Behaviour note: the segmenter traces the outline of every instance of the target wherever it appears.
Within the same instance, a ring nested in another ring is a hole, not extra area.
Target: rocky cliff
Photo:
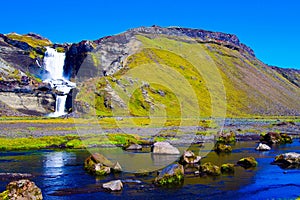
[[[142,64],[154,64],[160,66],[167,65],[174,69],[186,79],[193,89],[200,104],[202,116],[209,116],[211,112],[209,92],[203,74],[195,71],[197,67],[205,73],[209,71],[213,63],[222,79],[226,94],[228,116],[281,115],[300,115],[300,103],[299,70],[274,67],[267,66],[256,58],[252,49],[239,41],[236,35],[195,29],[175,27],[164,28],[156,26],[131,29],[121,34],[106,37],[93,41],[84,41],[74,44],[53,44],[47,39],[35,34],[18,35],[14,33],[5,35],[0,34],[0,98],[3,110],[8,108],[28,114],[44,114],[54,109],[53,93],[48,85],[43,84],[40,79],[46,72],[42,65],[45,50],[45,46],[50,46],[66,53],[64,71],[65,75],[78,81],[78,94],[75,98],[76,105],[80,110],[91,105],[95,107],[99,115],[113,115],[114,106],[124,106],[125,101],[112,89],[118,84],[125,92],[129,85],[135,85],[135,80],[131,79],[123,80],[123,75]],[[164,102],[170,115],[178,115],[176,96],[166,88],[156,85],[146,84],[141,86],[132,94],[128,94],[131,99],[129,103],[130,115],[143,116],[155,107],[155,101]],[[199,59],[193,63],[188,59],[189,52],[197,53]],[[22,108],[21,100],[36,105],[29,108]],[[17,98],[16,95],[25,99],[16,100],[14,104],[10,102]],[[182,53],[175,53],[179,46]],[[199,66],[194,65],[198,62]]]

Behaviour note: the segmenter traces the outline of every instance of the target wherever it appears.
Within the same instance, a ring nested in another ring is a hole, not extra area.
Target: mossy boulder
[[[229,145],[228,145],[221,143],[217,143],[214,148],[214,151],[218,153],[231,153],[232,151],[232,147]]]
[[[221,172],[220,167],[215,165],[210,162],[207,162],[200,166],[200,174],[203,175],[217,176],[221,175]]]
[[[283,168],[299,168],[300,166],[300,154],[298,153],[292,152],[288,152],[290,153],[281,154],[276,156],[274,161],[273,164],[276,164]]]
[[[184,169],[182,165],[178,164],[172,164],[162,170],[160,174],[156,177],[154,181],[155,185],[160,186],[165,186],[169,187],[181,185],[183,183],[184,179]]]
[[[234,173],[235,169],[234,171],[234,164],[228,163],[224,164],[222,164],[221,167],[221,173],[226,174],[230,174]]]
[[[232,131],[228,132],[223,132],[219,133],[219,137],[217,141],[219,143],[228,144],[232,144],[236,142],[236,136],[234,132]]]
[[[31,181],[26,179],[24,179],[20,180],[11,182],[7,185],[6,189],[4,192],[0,193],[0,199],[7,200],[13,199],[20,200],[27,199],[42,200],[43,198],[42,194],[41,189],[36,186],[34,182]]]
[[[250,168],[255,167],[259,164],[258,163],[255,159],[254,157],[246,157],[241,159],[236,163],[246,169]]]
[[[261,134],[260,137],[260,141],[264,143],[271,144],[284,144],[291,143],[293,142],[291,137],[289,136],[285,133],[269,132],[266,134]]]
[[[109,174],[113,171],[118,172],[118,171],[122,171],[122,169],[118,162],[114,164],[104,156],[102,154],[98,153],[94,153],[85,160],[84,164],[84,168],[88,173],[101,176]]]

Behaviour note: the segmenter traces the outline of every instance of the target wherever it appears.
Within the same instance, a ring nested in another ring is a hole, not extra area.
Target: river
[[[83,163],[85,158],[89,156],[89,152],[85,150],[47,150],[4,152],[0,152],[0,173],[12,172],[23,173],[29,173],[33,175],[32,179],[42,190],[44,199],[54,200],[81,199],[158,199],[267,199],[277,199],[282,198],[294,199],[300,196],[300,169],[294,169],[286,170],[274,165],[270,164],[277,154],[288,152],[300,152],[300,147],[298,139],[292,144],[277,146],[273,146],[272,150],[268,152],[259,152],[255,151],[256,143],[252,141],[250,142],[240,142],[236,143],[231,154],[218,155],[214,152],[209,153],[202,161],[202,163],[210,161],[218,165],[229,162],[236,163],[241,157],[252,156],[256,158],[258,162],[258,167],[246,170],[237,166],[233,175],[223,175],[219,177],[203,177],[191,174],[186,176],[184,183],[181,187],[170,189],[156,187],[151,183],[157,173],[153,173],[148,176],[137,175],[129,173],[124,173],[102,177],[95,177],[88,174],[83,170]],[[124,183],[124,188],[122,192],[115,192],[111,193],[104,191],[101,187],[102,183],[115,179],[121,179]],[[0,179],[0,190],[3,191],[9,180],[5,179]],[[197,152],[199,145],[193,145],[190,149]]]

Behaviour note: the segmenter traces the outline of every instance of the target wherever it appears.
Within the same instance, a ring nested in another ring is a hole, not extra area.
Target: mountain
[[[69,77],[77,82],[78,87],[73,94],[74,100],[73,104],[78,112],[93,113],[92,107],[96,109],[96,113],[101,116],[122,115],[126,107],[128,108],[124,115],[141,116],[148,116],[150,112],[159,116],[167,113],[168,116],[175,117],[181,116],[184,111],[187,116],[221,116],[226,108],[226,116],[235,117],[294,115],[300,116],[300,71],[295,69],[287,69],[269,66],[257,59],[252,49],[239,41],[236,35],[195,29],[174,27],[164,28],[156,26],[131,29],[121,34],[106,37],[93,41],[84,41],[74,44],[54,44],[47,39],[35,34],[18,35],[14,33],[0,36],[0,105],[3,105],[2,115],[11,115],[11,111],[5,112],[8,108],[15,111],[12,115],[26,114],[44,114],[52,110],[53,112],[55,94],[47,84],[41,82],[41,79],[46,72],[42,65],[46,45],[66,54],[64,69],[65,76]],[[34,106],[25,106],[15,101],[8,101],[16,98],[25,101]]]

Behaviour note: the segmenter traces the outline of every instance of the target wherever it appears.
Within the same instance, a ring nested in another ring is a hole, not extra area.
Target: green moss
[[[9,200],[8,193],[9,195],[9,191],[7,190],[3,191],[5,192],[0,193],[0,199],[3,200]]]
[[[167,169],[170,167],[171,167],[173,168],[171,173],[167,172],[162,175],[164,176],[159,176],[155,178],[154,183],[159,186],[170,187],[177,186],[182,184],[184,180],[184,177],[183,166],[178,164],[173,164],[172,166],[167,167]],[[162,171],[161,173],[163,173]]]

